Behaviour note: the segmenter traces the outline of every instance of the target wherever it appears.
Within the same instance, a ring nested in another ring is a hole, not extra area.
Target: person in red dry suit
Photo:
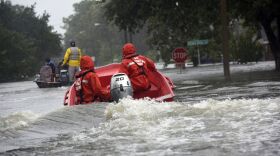
[[[149,71],[156,71],[156,69],[153,61],[150,59],[144,56],[138,54],[137,55],[135,46],[131,43],[126,43],[123,47],[122,51],[123,55],[122,63],[121,63],[123,67],[121,72],[126,73],[130,79],[132,84],[133,90],[133,92],[136,92],[148,90],[151,86],[151,83],[146,74]]]
[[[76,75],[76,79],[77,79],[74,84],[78,95],[78,103],[83,103],[81,104],[90,103],[96,101],[109,101],[110,99],[110,91],[102,87],[99,78],[95,72],[94,69],[94,63],[91,57],[89,56],[82,56],[80,61],[80,65],[81,71]]]

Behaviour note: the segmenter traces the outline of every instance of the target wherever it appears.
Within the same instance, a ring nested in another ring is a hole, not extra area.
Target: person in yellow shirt
[[[75,41],[70,41],[70,46],[72,46],[68,48],[65,53],[64,58],[62,65],[63,66],[67,64],[68,64],[68,72],[70,85],[73,81],[74,83],[75,75],[76,73],[80,71],[79,67],[80,65],[80,60],[82,55],[81,50],[77,47],[76,46]]]

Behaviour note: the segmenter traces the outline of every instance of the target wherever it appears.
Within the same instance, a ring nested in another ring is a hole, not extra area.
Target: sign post
[[[176,64],[179,64],[180,66],[180,73],[182,73],[183,63],[184,65],[187,58],[187,51],[186,49],[182,47],[177,47],[179,48],[175,48],[172,53],[172,57],[174,61],[175,59]]]
[[[200,54],[199,45],[207,45],[208,44],[208,40],[206,39],[204,40],[194,40],[188,41],[188,46],[197,46],[197,52],[198,60],[198,64],[200,64]]]

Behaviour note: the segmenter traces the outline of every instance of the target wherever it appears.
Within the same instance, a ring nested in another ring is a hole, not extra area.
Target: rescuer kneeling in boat
[[[95,72],[94,69],[94,63],[91,57],[89,56],[82,56],[80,61],[80,65],[81,71],[76,75],[76,79],[77,79],[74,84],[77,92],[76,91],[79,103],[83,104],[90,103],[91,103],[95,101],[109,101],[110,99],[110,91],[102,87],[99,78]]]
[[[121,72],[126,73],[130,79],[132,84],[133,90],[135,92],[143,91],[148,90],[151,86],[150,80],[148,79],[147,74],[148,71],[155,71],[156,69],[153,61],[150,59],[144,56],[138,54],[137,55],[135,46],[131,43],[128,43],[124,45],[122,50],[123,56],[122,63],[121,63],[123,67]]]

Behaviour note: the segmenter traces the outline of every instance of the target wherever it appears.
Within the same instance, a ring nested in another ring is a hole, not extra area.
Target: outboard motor
[[[69,79],[68,76],[68,71],[66,70],[60,70],[60,80],[62,84],[63,85],[67,85],[69,80],[67,79]]]
[[[133,96],[133,91],[130,80],[126,74],[124,73],[120,73],[113,75],[111,79],[110,88],[111,96],[114,101],[118,102],[119,100],[120,99],[124,98],[128,96]]]

